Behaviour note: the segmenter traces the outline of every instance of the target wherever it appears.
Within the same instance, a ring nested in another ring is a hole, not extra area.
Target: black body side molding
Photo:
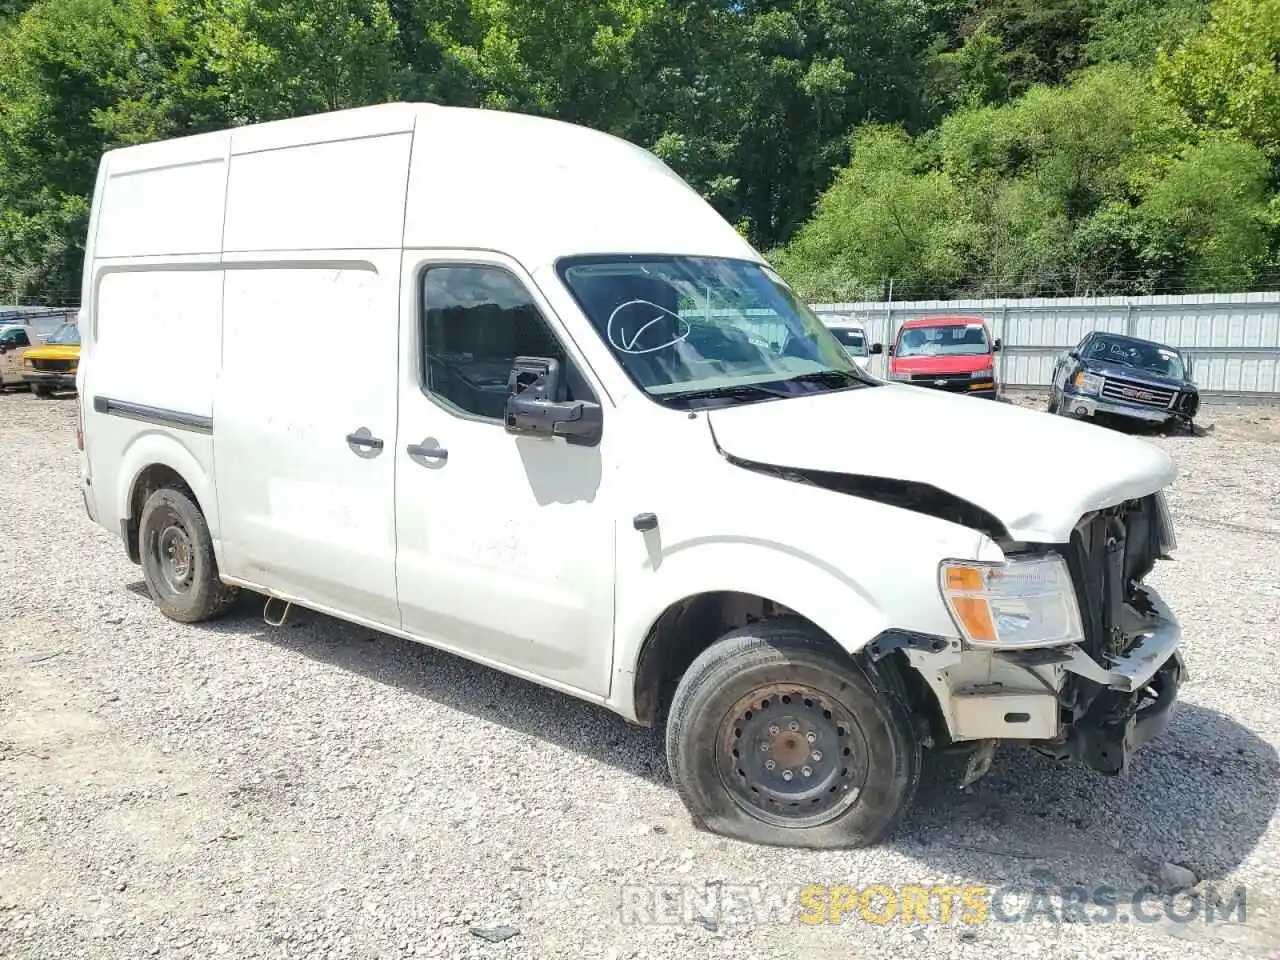
[[[205,416],[116,400],[96,395],[93,401],[93,408],[95,412],[162,426],[166,426],[198,433],[211,435],[213,431],[213,418]]]

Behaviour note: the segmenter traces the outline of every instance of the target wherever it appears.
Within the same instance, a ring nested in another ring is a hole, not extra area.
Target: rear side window
[[[516,356],[557,359],[562,370],[562,400],[594,400],[594,395],[566,353],[564,347],[519,279],[500,266],[467,264],[430,266],[422,274],[421,333],[423,389],[436,399],[462,415],[501,423],[504,419],[508,379]]]
[[[27,334],[22,328],[17,328],[0,333],[0,342],[9,348],[22,347],[30,346],[30,342]]]

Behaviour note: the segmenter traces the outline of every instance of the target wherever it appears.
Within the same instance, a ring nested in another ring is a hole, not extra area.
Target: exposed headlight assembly
[[[1076,388],[1083,393],[1095,394],[1099,394],[1102,388],[1104,382],[1104,378],[1098,375],[1082,372],[1080,372],[1075,375],[1073,382]]]
[[[940,565],[940,591],[957,628],[968,645],[975,648],[1012,649],[1044,647],[1079,643],[1084,639],[1082,621],[1069,571],[1064,559],[1052,554],[1009,558],[1003,564],[948,560]]]

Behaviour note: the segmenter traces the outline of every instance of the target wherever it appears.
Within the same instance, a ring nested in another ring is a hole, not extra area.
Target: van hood
[[[1101,427],[1007,404],[902,385],[885,385],[715,409],[706,415],[719,450],[732,458],[767,467],[818,472],[830,475],[928,485],[994,517],[1016,541],[1066,543],[1083,514],[1156,492],[1171,483],[1177,474],[1175,462],[1154,444]],[[917,492],[903,489],[897,496],[916,497]]]

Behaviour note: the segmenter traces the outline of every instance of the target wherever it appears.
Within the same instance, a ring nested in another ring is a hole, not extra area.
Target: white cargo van
[[[94,521],[119,534],[162,612],[179,621],[201,621],[226,611],[238,589],[263,595],[275,623],[293,603],[444,649],[610,708],[640,725],[665,723],[671,777],[696,821],[713,831],[757,842],[824,847],[870,844],[883,836],[912,799],[926,748],[972,747],[969,778],[985,773],[996,741],[1016,741],[1114,773],[1167,721],[1182,674],[1177,621],[1143,578],[1174,544],[1161,491],[1176,475],[1171,459],[1150,444],[1040,413],[873,381],[737,232],[653,155],[624,141],[568,124],[498,112],[395,103],[114,150],[101,160],[87,242],[80,389],[84,502]]]
[[[857,366],[864,371],[868,370],[871,356],[883,354],[883,345],[879,343],[869,344],[863,324],[849,317],[835,316],[825,316],[821,318]]]

